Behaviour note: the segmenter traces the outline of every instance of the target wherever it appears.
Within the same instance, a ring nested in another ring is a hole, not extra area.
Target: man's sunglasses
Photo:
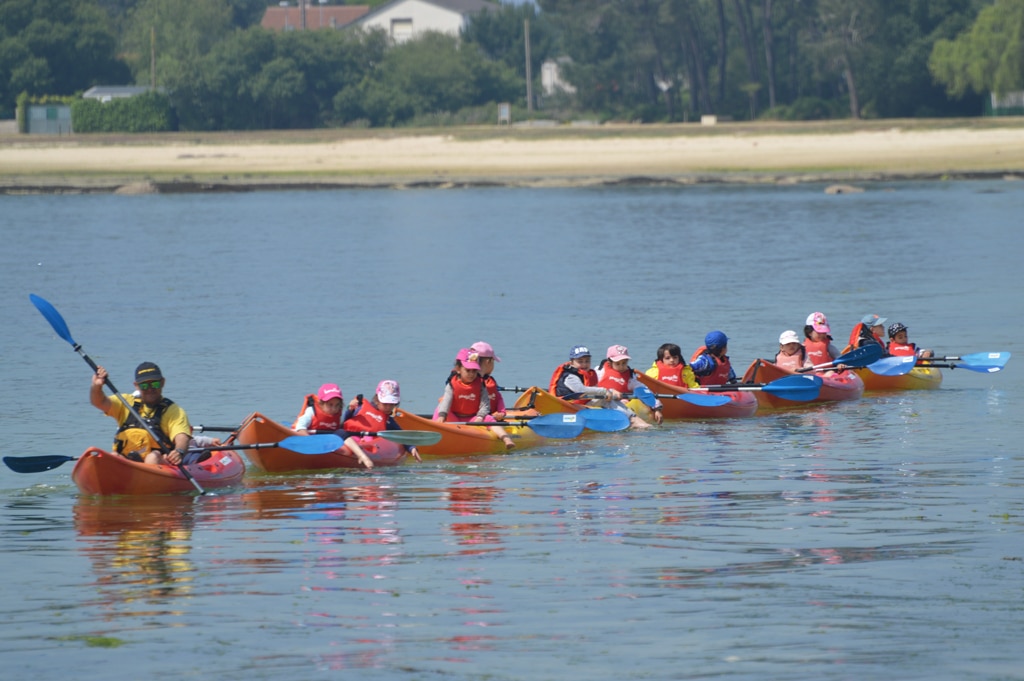
[[[154,380],[152,381],[144,382],[137,384],[140,390],[161,389],[164,383],[162,380]]]

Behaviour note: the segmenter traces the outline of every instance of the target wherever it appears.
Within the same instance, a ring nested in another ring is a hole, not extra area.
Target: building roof
[[[306,11],[306,30],[313,30],[321,28],[340,28],[352,23],[369,12],[369,5],[350,5],[341,6],[331,5],[307,4]],[[301,29],[301,8],[297,6],[283,7],[268,7],[261,21],[261,26],[268,29],[282,31],[287,26],[295,30]],[[321,15],[324,19],[321,27]]]
[[[462,15],[474,14],[483,10],[494,10],[499,9],[499,5],[495,2],[487,0],[418,0]],[[365,18],[372,17],[410,0],[394,0],[379,6],[371,12]]]
[[[149,86],[102,86],[98,85],[90,88],[82,94],[82,98],[104,99],[132,97],[152,90]]]

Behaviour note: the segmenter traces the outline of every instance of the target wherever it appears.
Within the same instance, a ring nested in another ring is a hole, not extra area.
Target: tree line
[[[182,130],[213,130],[494,123],[497,102],[512,102],[516,119],[529,115],[553,118],[589,117],[601,120],[686,121],[708,114],[734,120],[965,116],[980,115],[989,92],[1006,93],[1024,88],[1024,0],[535,0],[535,4],[500,4],[471,18],[461,37],[427,34],[394,46],[382,32],[331,30],[271,32],[258,26],[268,0],[0,0],[0,117],[11,117],[18,95],[70,95],[94,85],[156,84],[169,100]],[[555,59],[572,90],[545,95],[540,88],[541,63]],[[528,24],[533,101],[527,104],[525,31]]]

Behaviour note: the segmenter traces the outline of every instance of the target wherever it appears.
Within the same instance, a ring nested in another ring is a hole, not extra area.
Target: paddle
[[[710,392],[736,392],[759,391],[766,392],[791,401],[810,401],[815,399],[819,396],[821,386],[823,382],[819,376],[798,375],[800,376],[789,376],[767,383],[753,383],[731,384],[701,386],[698,390],[706,390]],[[671,396],[658,395],[663,398]]]
[[[653,409],[656,405],[656,398],[665,398],[678,399],[698,406],[711,407],[718,407],[729,403],[732,401],[730,397],[687,392],[677,394],[659,395],[655,395],[651,390],[644,386],[637,386],[634,390],[633,395],[648,407]],[[628,397],[628,394],[623,396]]]
[[[410,446],[426,446],[434,444],[440,441],[442,435],[429,431],[399,430],[397,431],[381,431],[377,432],[363,431],[338,431],[345,432],[346,436],[374,436],[400,444]],[[209,426],[200,425],[193,427],[193,432],[236,432],[241,427]],[[336,434],[336,431],[313,431],[314,434]]]
[[[449,425],[459,425],[485,427],[515,425],[528,427],[542,437],[551,438],[564,438],[571,439],[579,436],[588,425],[587,420],[589,413],[585,416],[579,413],[559,413],[534,417],[527,420],[521,419],[504,421],[484,422],[443,422]]]
[[[1011,357],[1011,352],[981,352],[960,356],[935,357],[924,359],[918,359],[918,366],[934,366],[948,368],[964,368],[972,371],[984,373],[992,373],[1001,371]]]
[[[37,309],[47,320],[58,335],[72,346],[75,351],[81,356],[92,369],[94,373],[99,369],[98,365],[86,354],[82,350],[81,346],[74,341],[65,321],[58,311],[46,300],[34,294],[29,294],[30,300]],[[124,405],[135,419],[150,435],[164,454],[168,454],[169,450],[166,443],[140,415],[111,382],[109,376],[104,380],[105,384]],[[202,487],[180,462],[177,467],[201,495],[206,493]]]
[[[258,443],[245,445],[231,444],[188,449],[188,453],[215,451],[249,449],[280,448],[303,454],[312,455],[323,454],[335,451],[343,445],[342,439],[335,435],[315,435],[311,436],[293,436],[276,443]],[[32,473],[50,470],[68,462],[77,461],[79,457],[71,457],[59,455],[46,455],[42,456],[20,457],[5,456],[3,462],[12,470],[19,473]]]
[[[912,356],[902,356],[884,357],[866,366],[873,374],[884,376],[898,376],[908,374],[913,369],[917,362],[916,357]]]
[[[839,356],[832,361],[796,370],[800,373],[825,369],[841,364],[845,365],[850,368],[855,368],[864,367],[880,359],[883,352],[882,348],[878,344],[872,343],[872,344],[857,348]]]

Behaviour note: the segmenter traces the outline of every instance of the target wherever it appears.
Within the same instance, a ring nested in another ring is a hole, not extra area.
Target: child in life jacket
[[[376,433],[382,431],[396,431],[402,429],[393,416],[400,403],[400,387],[397,381],[387,379],[379,382],[374,394],[369,400],[363,400],[361,394],[351,401],[342,416],[342,429],[348,434]],[[417,460],[421,460],[418,450],[415,446],[406,446],[406,451]]]
[[[860,322],[852,329],[849,341],[849,348],[854,349],[867,346],[873,343],[878,344],[884,351],[886,347],[885,334],[885,323],[888,319],[875,314],[868,314],[863,317]]]
[[[805,338],[804,347],[806,354],[811,366],[829,363],[841,355],[837,346],[833,343],[827,318],[822,312],[815,312],[807,317],[804,329]]]
[[[698,382],[702,385],[719,385],[736,382],[737,378],[728,355],[728,338],[723,332],[716,330],[706,334],[704,345],[697,349],[692,356],[690,366]]]
[[[808,359],[806,352],[797,333],[792,330],[786,330],[779,336],[779,350],[775,356],[774,364],[779,367],[791,371],[796,371],[813,365]]]
[[[652,365],[645,373],[649,376],[665,383],[685,389],[698,387],[698,383],[690,366],[687,365],[682,356],[680,346],[670,343],[665,343],[658,348],[656,358]]]
[[[496,355],[491,345],[485,342],[479,341],[470,346],[470,359],[475,352],[477,362],[480,366],[480,374],[487,392],[490,403],[490,415],[497,420],[503,420],[506,415],[506,406],[498,385],[492,374],[496,362],[502,361]]]
[[[897,356],[914,356],[924,359],[935,357],[933,351],[929,349],[918,349],[917,345],[908,341],[908,330],[906,326],[898,322],[889,326],[888,332],[889,342],[886,349],[890,355]]]
[[[496,421],[490,414],[490,399],[480,374],[479,356],[476,352],[463,347],[457,355],[453,369],[445,383],[445,389],[432,420],[452,422],[481,422],[487,420]],[[515,446],[514,442],[503,428],[496,426],[490,429],[504,442],[506,448],[511,449]]]
[[[307,395],[304,399],[304,406],[291,428],[299,434],[308,435],[315,431],[336,431],[341,428],[343,401],[342,390],[335,384],[328,383],[321,385],[316,394]]]
[[[628,366],[630,358],[626,346],[614,345],[608,348],[606,357],[597,368],[598,386],[621,393],[631,393],[638,387],[644,385],[635,377],[635,371]],[[621,400],[611,400],[607,407],[628,413],[632,427],[640,429],[651,427]],[[658,400],[652,410],[652,414],[656,423],[661,424],[663,419],[662,404]]]

